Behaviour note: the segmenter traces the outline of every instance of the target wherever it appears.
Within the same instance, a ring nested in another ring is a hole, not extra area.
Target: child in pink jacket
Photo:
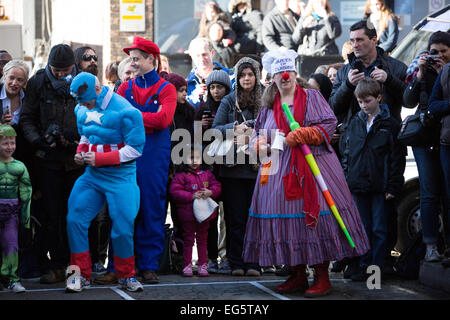
[[[194,215],[193,205],[194,199],[217,198],[221,192],[221,185],[210,171],[201,170],[201,151],[192,151],[192,155],[190,163],[179,167],[170,186],[169,191],[176,204],[178,217],[182,225],[184,246],[183,247],[183,275],[189,277],[193,275],[192,270],[192,250],[195,238],[197,242],[198,262],[198,276],[209,276],[207,269],[207,239],[208,235],[209,221],[216,216],[216,211],[207,219],[201,223],[197,221]]]

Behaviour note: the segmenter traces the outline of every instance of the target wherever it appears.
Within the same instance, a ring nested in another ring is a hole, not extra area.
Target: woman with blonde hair
[[[385,0],[367,0],[366,5],[364,11],[364,19],[368,20],[375,28],[377,32],[378,46],[382,48],[386,53],[390,53],[395,47],[397,43],[399,34],[398,25],[398,19],[387,6]]]
[[[332,11],[328,0],[309,0],[307,5],[301,17],[298,21],[292,37],[293,41],[299,45],[298,49],[298,53],[302,55],[314,56],[333,55],[339,55],[339,50],[334,40],[339,37],[342,31],[340,21]]]

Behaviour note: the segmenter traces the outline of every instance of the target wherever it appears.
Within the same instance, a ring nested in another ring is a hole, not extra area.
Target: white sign
[[[429,13],[431,13],[437,11],[441,9],[445,6],[445,1],[443,0],[429,0]]]
[[[120,32],[145,32],[145,0],[120,0]]]
[[[340,17],[339,17],[342,25],[351,25],[363,19],[364,15],[363,13],[365,7],[366,1],[342,1],[340,4]]]

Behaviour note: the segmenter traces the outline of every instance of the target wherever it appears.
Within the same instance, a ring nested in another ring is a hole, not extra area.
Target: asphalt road
[[[22,281],[28,292],[17,294],[5,290],[0,291],[0,300],[127,300],[183,300],[190,301],[207,300],[211,301],[218,300],[251,300],[255,301],[266,300],[278,301],[299,300],[311,300],[304,297],[300,294],[279,294],[274,291],[275,286],[280,284],[287,278],[266,273],[258,277],[242,277],[212,274],[207,278],[195,276],[191,278],[187,278],[180,275],[160,275],[160,284],[144,285],[144,291],[138,293],[126,292],[113,285],[109,286],[92,285],[91,288],[79,293],[65,293],[64,283],[52,285],[43,285],[36,282]],[[450,300],[450,294],[445,292],[427,287],[415,280],[406,280],[399,278],[392,278],[382,280],[380,289],[368,289],[366,283],[357,283],[342,278],[342,274],[330,273],[333,289],[331,294],[313,300]],[[312,276],[309,277],[310,283],[313,281]]]

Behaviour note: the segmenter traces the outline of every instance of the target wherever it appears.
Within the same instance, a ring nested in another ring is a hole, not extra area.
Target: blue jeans
[[[444,225],[446,226],[446,232],[445,232],[447,240],[447,246],[450,247],[450,146],[445,146],[441,145],[440,150],[440,157],[442,168],[444,174],[444,178],[446,193],[446,203],[444,203],[444,210],[446,210],[446,214],[443,215],[443,218],[446,219],[446,225],[444,221]]]
[[[369,251],[360,258],[360,266],[364,268],[368,267],[370,265],[376,265],[383,269],[386,254],[387,232],[387,213],[384,194],[376,193],[356,193],[352,194],[356,204],[367,235],[369,239],[371,248]]]
[[[438,213],[439,213],[440,197],[444,195],[443,188],[443,183],[442,179],[443,175],[439,155],[436,151],[432,152],[428,151],[426,147],[413,147],[412,149],[417,166],[419,175],[420,189],[420,206],[423,240],[425,244],[436,244],[438,241],[439,230]]]

